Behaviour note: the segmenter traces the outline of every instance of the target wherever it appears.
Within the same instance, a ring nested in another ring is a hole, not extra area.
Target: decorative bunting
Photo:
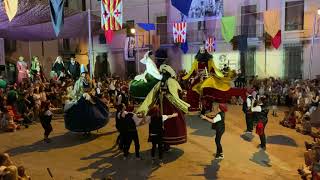
[[[205,46],[208,52],[215,52],[216,49],[214,48],[216,48],[215,39],[214,37],[209,37],[206,39]]]
[[[55,33],[56,36],[58,36],[60,32],[63,27],[64,21],[64,0],[50,0],[49,2],[50,6],[51,18],[53,26]]]
[[[280,29],[274,38],[272,38],[271,42],[274,48],[278,49],[280,46],[282,41],[281,36],[281,31]]]
[[[264,12],[264,26],[265,32],[266,32],[273,38],[275,37],[280,29],[280,14],[279,10],[271,10]]]
[[[171,0],[171,2],[172,6],[173,6],[178,9],[181,13],[187,16],[189,15],[190,7],[191,9],[192,0]]]
[[[179,23],[174,23],[173,25],[173,29],[174,43],[183,43],[187,40],[186,39],[187,23],[186,22],[183,22]]]
[[[152,24],[148,23],[150,24],[146,23],[138,23],[137,22],[138,26],[147,31],[156,30],[155,25],[156,24]]]
[[[101,25],[102,29],[107,30],[118,30],[122,29],[123,21],[123,9],[122,0],[101,0]]]
[[[18,10],[18,0],[5,0],[3,1],[4,3],[5,10],[9,20],[10,22],[13,19],[16,14]]]
[[[221,31],[222,35],[226,42],[230,42],[234,36],[235,32],[236,23],[236,19],[235,16],[231,16],[227,17],[222,17],[221,22]]]
[[[181,49],[184,53],[185,55],[187,53],[189,49],[187,39],[183,44],[182,42],[180,49],[181,47]]]

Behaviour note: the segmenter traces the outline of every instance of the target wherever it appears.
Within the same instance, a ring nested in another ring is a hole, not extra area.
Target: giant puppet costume
[[[228,91],[231,87],[231,82],[235,76],[235,73],[232,71],[226,72],[225,74],[220,71],[215,65],[213,61],[213,56],[206,51],[205,47],[201,46],[199,51],[196,56],[191,69],[187,75],[183,77],[183,80],[188,80],[193,79],[190,84],[190,87],[188,91],[187,101],[191,104],[191,109],[198,109],[199,105],[199,101],[200,95],[203,95],[203,88],[213,88],[222,91]]]
[[[28,66],[26,62],[24,61],[24,57],[22,56],[20,56],[18,61],[16,65],[17,66],[18,74],[17,78],[17,82],[19,85],[22,81],[23,83],[23,80],[28,78],[29,77],[28,72]]]
[[[189,104],[180,99],[179,94],[179,90],[182,90],[179,83],[175,79],[176,75],[175,71],[168,65],[162,64],[160,67],[160,72],[156,69],[153,70],[157,70],[157,74],[160,74],[162,78],[152,89],[148,94],[144,101],[138,109],[137,112],[148,113],[149,109],[152,105],[157,104],[160,106],[162,114],[167,114],[178,113],[178,117],[174,118],[164,122],[164,131],[163,142],[168,145],[176,145],[185,143],[187,140],[187,132],[185,118],[184,114],[188,112]]]
[[[56,73],[57,77],[64,77],[65,73],[65,68],[62,57],[60,56],[58,56],[55,61],[52,67],[52,71],[54,71]]]
[[[140,62],[146,66],[146,69],[144,73],[135,77],[133,81],[130,82],[130,96],[136,99],[144,99],[155,85],[162,79],[162,76],[159,71],[156,64],[150,57],[152,54],[151,52],[147,52],[144,56],[140,61]]]
[[[35,82],[37,75],[40,79],[40,69],[41,71],[40,67],[41,68],[40,64],[39,59],[37,56],[33,56],[35,57],[32,57],[30,70],[30,76],[33,82],[34,80]]]
[[[81,76],[76,82],[73,89],[71,97],[74,99],[70,102],[67,102],[64,109],[65,111],[64,117],[65,121],[65,128],[73,132],[81,132],[88,133],[92,131],[97,130],[103,127],[107,124],[109,120],[108,113],[108,109],[106,105],[99,99],[93,95],[94,90],[92,88],[92,84],[88,76],[88,72],[83,64],[81,67]]]
[[[79,78],[80,72],[80,65],[76,60],[74,56],[72,56],[70,61],[67,65],[67,72],[71,78],[75,80]]]

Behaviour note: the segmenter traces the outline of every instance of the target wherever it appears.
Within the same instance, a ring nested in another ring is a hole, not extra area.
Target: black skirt
[[[100,100],[96,97],[92,97],[95,102],[95,104],[93,104],[89,101],[88,101],[84,99],[86,98],[82,97],[78,100],[78,102],[65,112],[64,116],[65,122],[65,128],[73,132],[88,132],[92,131],[97,130],[103,127],[108,123],[109,119],[108,114],[109,114],[107,106]]]

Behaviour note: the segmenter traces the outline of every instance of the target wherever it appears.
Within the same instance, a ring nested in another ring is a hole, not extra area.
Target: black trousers
[[[140,157],[140,152],[139,154],[140,148],[138,133],[137,131],[132,131],[130,132],[126,132],[124,136],[125,141],[124,150],[124,156],[127,157],[129,153],[129,151],[132,141],[134,141],[135,149],[135,151],[136,157]]]
[[[252,132],[253,130],[253,123],[252,114],[248,113],[245,113],[245,117],[246,121],[247,131],[248,131]]]
[[[125,141],[124,134],[126,133],[119,131],[118,130],[119,134],[117,138],[116,143],[119,147],[119,149],[123,150],[125,142],[124,144],[124,139]]]
[[[218,127],[217,129],[216,127],[216,132],[215,141],[217,150],[216,153],[216,157],[222,154],[223,153],[223,149],[221,144],[221,140],[223,133],[224,135],[225,129],[224,127]]]
[[[263,123],[264,127],[263,130],[263,134],[261,135],[259,135],[260,141],[261,142],[260,145],[261,148],[265,148],[266,146],[266,140],[265,129],[268,121],[264,122]]]
[[[45,131],[44,134],[45,137],[47,138],[53,130],[51,123],[45,122],[41,122],[41,124]]]
[[[153,159],[155,156],[156,149],[158,148],[159,158],[161,160],[163,156],[163,140],[162,135],[153,135],[155,136],[150,136],[150,137],[152,144],[151,155]]]

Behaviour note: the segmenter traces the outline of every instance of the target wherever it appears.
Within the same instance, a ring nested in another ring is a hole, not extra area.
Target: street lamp
[[[135,28],[131,28],[130,31],[130,32],[133,36],[136,32],[136,29]]]

